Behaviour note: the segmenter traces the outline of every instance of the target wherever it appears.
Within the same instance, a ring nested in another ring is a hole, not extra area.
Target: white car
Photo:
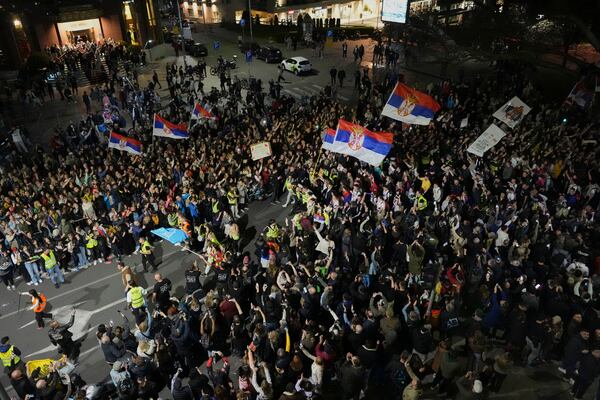
[[[303,57],[291,57],[293,58],[286,59],[281,62],[280,67],[284,70],[292,72],[296,74],[305,73],[312,71],[312,65],[309,60]]]

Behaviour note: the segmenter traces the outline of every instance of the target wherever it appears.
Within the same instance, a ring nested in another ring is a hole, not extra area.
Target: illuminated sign
[[[383,0],[382,11],[381,17],[382,21],[400,23],[405,23],[407,14],[408,6],[408,0]]]

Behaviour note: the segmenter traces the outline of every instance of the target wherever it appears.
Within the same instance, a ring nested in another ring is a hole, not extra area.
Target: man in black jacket
[[[594,349],[593,351],[583,350],[581,357],[577,375],[575,379],[575,383],[571,391],[576,399],[582,399],[585,393],[600,373],[600,349]]]
[[[73,326],[74,321],[75,311],[74,309],[70,319],[67,324],[62,325],[56,320],[51,321],[49,325],[50,328],[49,333],[49,337],[52,344],[59,347],[59,352],[65,355],[74,362],[76,361],[79,354],[79,345],[72,340],[73,333],[68,330]]]
[[[31,380],[20,370],[16,369],[10,374],[11,384],[15,390],[18,395],[20,399],[24,399],[28,395],[34,395],[36,391],[35,387]]]

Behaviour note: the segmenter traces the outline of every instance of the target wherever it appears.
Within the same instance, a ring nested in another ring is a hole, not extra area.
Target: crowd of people
[[[423,127],[403,125],[379,115],[398,75],[389,75],[381,84],[359,76],[360,97],[354,106],[342,105],[324,94],[299,102],[276,91],[264,94],[261,83],[255,81],[245,97],[233,81],[204,93],[201,74],[168,65],[167,72],[172,101],[162,108],[155,92],[156,79],[147,88],[117,80],[106,87],[98,104],[131,112],[138,128],[125,133],[117,120],[109,130],[133,136],[143,143],[144,156],[133,156],[107,148],[103,122],[91,115],[59,136],[51,153],[37,149],[3,171],[0,181],[2,203],[0,275],[8,290],[16,289],[13,274],[21,274],[27,284],[38,285],[47,275],[58,288],[63,272],[117,259],[132,316],[123,314],[123,322],[98,326],[97,341],[108,366],[109,384],[88,386],[72,372],[73,398],[156,399],[166,386],[175,400],[224,399],[391,398],[418,399],[435,390],[442,398],[483,399],[492,393],[512,390],[504,381],[517,368],[549,368],[560,373],[580,400],[600,373],[600,294],[597,213],[600,197],[597,145],[598,127],[583,110],[565,108],[544,98],[529,81],[529,69],[513,62],[497,62],[491,75],[430,84],[426,89],[443,105],[431,125]],[[189,234],[187,246],[200,256],[184,257],[185,295],[177,299],[172,282],[158,271],[152,291],[140,287],[125,255],[141,251],[145,264],[155,269],[151,229],[176,226]],[[340,117],[376,131],[394,132],[394,147],[381,166],[371,167],[355,159],[321,150],[323,129],[336,126]],[[467,146],[488,126],[496,109],[515,94],[534,107],[528,116],[481,159],[466,153]],[[0,356],[19,395],[48,399],[63,394],[57,370],[43,378],[26,376],[14,358]],[[190,139],[177,141],[152,140],[152,114],[157,111],[172,123],[188,123],[191,106],[198,99],[215,117],[191,122]],[[272,220],[256,237],[245,237],[248,220],[243,214],[248,207],[281,207],[282,220]],[[77,357],[66,327],[51,321],[51,337],[73,362]],[[250,144],[268,140],[273,156],[252,162]],[[7,337],[0,346],[0,355],[10,351],[21,361]],[[253,199],[268,199],[253,206]]]

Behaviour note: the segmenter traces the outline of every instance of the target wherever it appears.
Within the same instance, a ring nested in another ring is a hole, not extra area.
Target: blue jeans
[[[60,284],[64,283],[64,276],[62,271],[60,268],[59,264],[57,264],[51,268],[47,269],[46,269],[48,273],[53,284]]]
[[[89,263],[86,254],[86,248],[81,246],[80,245],[78,255],[79,263],[78,267],[82,267]]]
[[[36,283],[41,283],[41,279],[37,263],[33,262],[25,262],[24,264],[27,271],[31,279],[31,282],[35,284]]]

